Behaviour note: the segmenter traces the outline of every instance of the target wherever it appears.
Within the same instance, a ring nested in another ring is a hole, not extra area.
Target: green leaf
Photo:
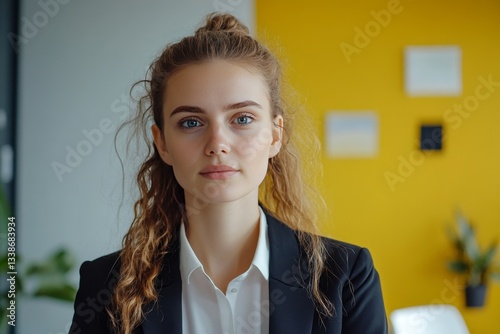
[[[64,301],[73,302],[75,298],[76,294],[76,289],[71,285],[67,283],[64,283],[59,285],[47,284],[41,285],[33,294],[33,296],[40,297],[47,297],[55,299]]]
[[[70,252],[63,248],[61,248],[55,252],[52,258],[58,270],[58,272],[65,273],[69,272],[70,270],[74,268],[76,264],[76,260],[70,253]]]
[[[43,263],[35,263],[28,266],[25,272],[26,276],[30,276],[45,275],[53,273],[54,269],[55,269],[50,263],[46,262],[41,262]]]
[[[449,226],[447,226],[447,233],[451,241],[454,246],[458,251],[461,255],[464,251],[463,244],[455,230]]]
[[[0,272],[3,273],[8,272],[8,258],[7,256],[3,256],[1,257],[0,258]]]
[[[498,243],[495,239],[485,252],[483,256],[484,260],[484,264],[486,268],[490,266],[491,265],[496,254]]]
[[[34,275],[48,276],[56,274],[63,274],[68,272],[75,267],[76,261],[74,257],[64,248],[62,248],[57,250],[49,256],[49,258],[44,261],[35,263],[28,266],[26,273],[27,276],[36,276]]]
[[[11,214],[10,206],[8,202],[7,197],[5,193],[2,185],[0,183],[0,218],[2,222],[2,224],[7,221],[7,219]],[[4,225],[7,226],[7,224]]]
[[[459,230],[459,233],[463,242],[464,249],[467,256],[471,261],[475,261],[480,255],[479,247],[476,239],[474,230],[471,225],[461,213],[457,213],[457,222]]]
[[[449,266],[450,270],[460,273],[466,273],[469,268],[468,264],[462,261],[451,261],[448,264],[448,268]]]

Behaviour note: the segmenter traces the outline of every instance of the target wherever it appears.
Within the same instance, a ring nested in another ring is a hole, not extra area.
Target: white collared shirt
[[[267,233],[267,221],[264,212],[260,208],[259,238],[252,263],[247,271],[232,280],[229,284],[225,293],[216,287],[205,271],[201,263],[192,249],[186,236],[184,224],[180,227],[180,271],[182,282],[182,326],[184,334],[269,334],[269,292],[268,288],[269,266],[269,243]]]

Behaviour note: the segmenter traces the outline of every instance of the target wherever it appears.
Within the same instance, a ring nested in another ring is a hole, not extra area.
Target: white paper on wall
[[[404,78],[406,94],[413,97],[420,96],[458,96],[462,94],[462,61],[461,48],[458,46],[407,46],[404,51]]]
[[[327,113],[325,123],[326,129],[326,153],[328,157],[335,158],[370,158],[374,157],[378,154],[379,144],[379,122],[377,113],[370,111],[332,111]]]

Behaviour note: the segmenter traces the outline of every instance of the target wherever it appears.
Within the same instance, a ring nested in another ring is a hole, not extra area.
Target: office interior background
[[[223,10],[236,14],[285,64],[285,77],[296,93],[295,98],[306,108],[322,142],[326,146],[326,118],[333,111],[354,114],[368,111],[376,118],[377,144],[374,155],[363,157],[332,157],[323,149],[321,160],[324,174],[314,176],[330,211],[321,218],[322,234],[369,248],[381,277],[387,314],[402,307],[443,303],[456,305],[472,333],[497,333],[500,326],[500,284],[489,283],[485,307],[475,309],[465,308],[461,276],[449,270],[446,263],[456,255],[445,229],[454,222],[457,207],[474,222],[480,243],[485,246],[500,235],[500,109],[500,1],[365,0],[356,2],[343,0],[294,1],[274,0],[178,0],[114,0],[98,1],[42,0],[38,1],[20,0],[18,34],[23,38],[10,46],[19,46],[17,78],[15,208],[18,231],[18,252],[24,263],[39,260],[62,245],[68,247],[79,263],[117,250],[131,220],[134,191],[127,180],[122,200],[121,169],[113,147],[114,132],[134,108],[128,93],[134,82],[143,78],[149,64],[165,45],[193,32],[208,12]],[[410,96],[405,89],[405,48],[409,46],[451,46],[460,48],[461,93],[450,96]],[[19,297],[16,333],[67,333],[71,320],[74,305],[48,299]],[[441,125],[443,133],[442,150],[420,151],[420,127],[426,124]],[[78,272],[75,268],[70,277],[74,285],[78,284]],[[125,161],[126,170],[132,170],[136,161]],[[92,143],[87,135],[98,132]]]

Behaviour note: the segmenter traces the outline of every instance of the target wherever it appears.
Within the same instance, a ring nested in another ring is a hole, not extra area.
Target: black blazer
[[[363,248],[323,237],[328,252],[327,269],[321,279],[320,286],[323,293],[328,297],[335,307],[335,315],[330,318],[323,318],[316,312],[312,300],[300,282],[307,281],[309,275],[307,262],[304,258],[294,231],[270,215],[266,214],[270,249],[269,280],[269,333],[274,334],[322,334],[382,334],[388,331],[387,322],[378,273],[374,267],[369,251]],[[91,334],[112,333],[105,308],[111,301],[111,295],[119,274],[119,252],[101,257],[91,262],[84,262],[80,269],[80,285],[75,302],[75,311],[70,333]],[[159,276],[159,297],[156,305],[148,306],[145,320],[133,333],[138,334],[182,333],[182,286],[179,268],[179,251],[166,255],[162,271]]]

